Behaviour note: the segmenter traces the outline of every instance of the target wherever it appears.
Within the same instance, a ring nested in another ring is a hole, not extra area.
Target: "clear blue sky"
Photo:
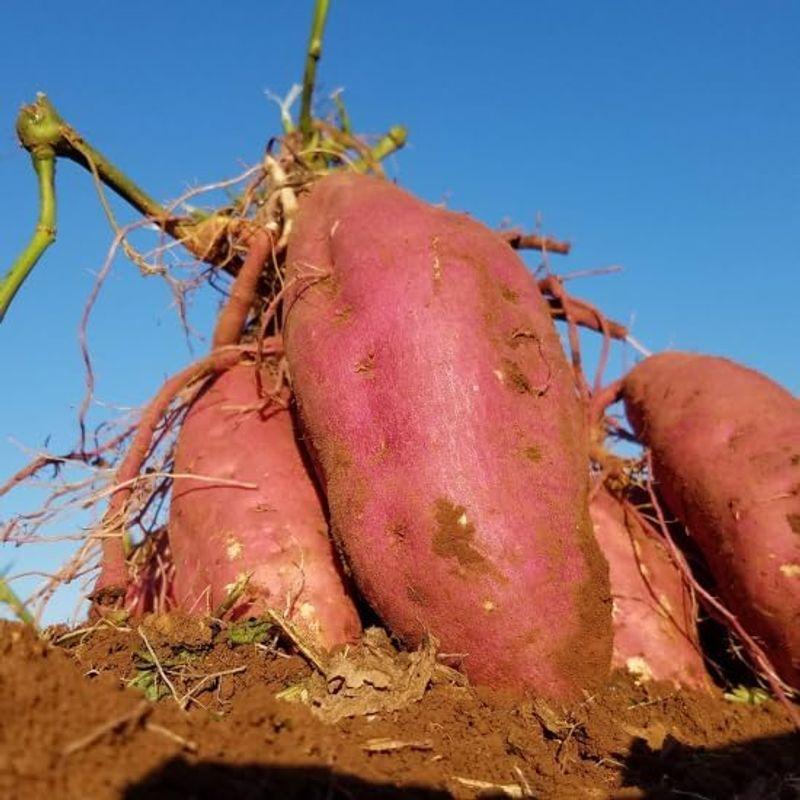
[[[621,263],[624,273],[574,282],[570,287],[624,322],[635,316],[634,334],[653,350],[674,347],[722,354],[764,371],[795,392],[800,392],[798,313],[800,233],[800,2],[644,2],[377,2],[333,0],[320,75],[323,93],[341,86],[357,130],[378,134],[396,122],[410,127],[410,144],[389,166],[401,184],[431,201],[444,201],[495,226],[505,218],[529,227],[540,213],[545,231],[574,242],[573,255],[553,265],[567,271]],[[3,272],[26,240],[36,216],[36,191],[28,156],[16,146],[13,125],[19,105],[45,90],[68,120],[159,199],[174,198],[190,185],[228,177],[257,160],[268,137],[278,132],[276,109],[264,96],[265,88],[283,94],[300,78],[312,1],[213,3],[12,2],[5,3],[0,45],[5,65],[0,76],[0,267]],[[75,335],[80,313],[111,238],[86,172],[66,162],[58,167],[59,237],[22,290],[0,330],[0,356],[6,366],[0,432],[0,475],[5,476],[25,460],[8,436],[35,447],[51,434],[53,448],[71,446],[83,378]],[[141,405],[167,375],[191,359],[161,281],[141,278],[134,267],[120,258],[89,329],[102,403]],[[28,554],[0,546],[0,569],[53,565],[64,548]],[[207,333],[216,298],[207,290],[198,296],[192,322]],[[29,498],[21,492],[0,504],[2,517],[24,507]]]

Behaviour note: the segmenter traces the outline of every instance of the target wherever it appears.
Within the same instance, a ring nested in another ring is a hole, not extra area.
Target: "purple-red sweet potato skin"
[[[626,411],[638,436],[651,449],[657,485],[671,511],[685,524],[707,560],[721,596],[750,633],[759,637],[780,675],[790,684],[800,688],[800,401],[766,376],[722,358],[671,351],[651,357],[635,367],[623,382]]]
[[[567,698],[605,678],[610,664],[611,636],[607,567],[594,540],[588,515],[586,434],[570,371],[544,302],[530,274],[514,252],[491,231],[466,216],[431,207],[384,180],[341,173],[319,181],[301,204],[287,258],[295,290],[286,307],[284,335],[300,419],[327,493],[334,535],[341,544],[359,589],[394,633],[413,646],[429,631],[439,639],[444,652],[465,654],[463,669],[476,682]]]
[[[606,489],[600,487],[589,503],[596,538],[609,565],[614,636],[612,665],[647,679],[672,682],[677,685],[697,689],[709,689],[710,681],[704,666],[696,630],[696,609],[691,595],[673,561],[653,530],[647,530],[643,521]]]
[[[188,473],[256,485],[255,489],[231,487],[197,479],[175,477],[170,511],[169,536],[175,571],[173,589],[178,608],[199,613],[212,611],[226,600],[230,588],[242,575],[252,572],[245,594],[233,608],[234,617],[258,617],[271,608],[286,614],[319,646],[326,648],[356,640],[360,633],[360,620],[340,574],[320,500],[295,440],[290,411],[274,403],[261,411],[254,368],[240,365],[222,374],[192,405],[180,430],[175,459],[176,475]]]

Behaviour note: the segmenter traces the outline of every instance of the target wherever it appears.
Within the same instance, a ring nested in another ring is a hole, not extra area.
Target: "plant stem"
[[[40,93],[34,102],[22,108],[17,120],[17,132],[20,142],[34,157],[34,166],[48,154],[51,158],[60,157],[68,158],[96,175],[99,180],[142,214],[152,220],[162,231],[178,240],[196,257],[211,264],[229,264],[231,256],[224,234],[231,220],[228,215],[214,214],[201,220],[175,215],[151,197],[106,157],[85,140],[80,134],[61,117],[46,95]],[[9,274],[7,282],[20,265],[17,261]],[[35,258],[28,267],[28,272],[35,262]],[[28,256],[29,247],[22,256]],[[42,227],[37,225],[37,235]],[[5,291],[5,282],[0,287]]]
[[[333,94],[332,99],[336,107],[339,121],[339,127],[342,133],[348,135],[352,135],[352,128],[350,119],[344,103],[341,97],[341,92],[339,91]]]
[[[309,144],[314,133],[312,122],[312,102],[315,83],[317,66],[321,56],[323,35],[329,6],[329,0],[316,0],[314,13],[307,51],[304,75],[299,126],[304,144]]]
[[[35,101],[21,109],[17,122],[17,133],[21,144],[35,157],[36,151],[47,147],[54,155],[68,158],[89,170],[93,163],[102,181],[141,213],[156,220],[168,218],[167,211],[90,144],[83,139],[77,131],[65,122],[46,95],[39,93]]]
[[[46,249],[55,241],[56,235],[55,159],[55,155],[51,147],[43,146],[31,153],[32,163],[38,179],[39,195],[39,215],[35,231],[29,242],[0,283],[0,321],[1,323],[18,290]]]
[[[58,154],[69,159],[90,171],[93,164],[102,182],[144,216],[149,217],[167,232],[172,235],[181,223],[180,218],[172,217],[164,207],[152,198],[108,159],[88,143],[73,129],[65,123],[63,129],[63,138],[57,150]]]
[[[36,624],[34,619],[23,603],[12,590],[5,579],[0,578],[0,603],[4,603],[8,605],[21,622],[35,628]]]
[[[366,172],[373,166],[404,146],[407,140],[407,129],[403,126],[399,125],[391,128],[371,149],[368,157],[360,159],[353,164],[353,169],[359,172]]]

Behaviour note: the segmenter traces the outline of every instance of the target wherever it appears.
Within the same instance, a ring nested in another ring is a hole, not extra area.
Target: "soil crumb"
[[[421,699],[402,707],[325,724],[300,703],[289,703],[275,697],[310,677],[311,669],[303,659],[283,652],[266,623],[212,624],[174,617],[152,617],[126,627],[99,626],[77,631],[47,630],[48,644],[20,624],[0,622],[0,797],[5,799],[120,800],[204,798],[458,798],[497,797],[574,798],[725,798],[791,800],[800,799],[800,741],[783,708],[769,700],[753,706],[655,684],[638,685],[620,673],[603,689],[570,708],[551,706],[534,697],[523,699],[468,686],[462,680],[432,680]]]
[[[465,569],[475,572],[485,572],[488,568],[487,560],[474,546],[475,526],[469,519],[465,506],[455,504],[445,498],[439,498],[434,505],[436,525],[433,537],[433,549],[436,555],[445,558],[455,558],[459,565]]]

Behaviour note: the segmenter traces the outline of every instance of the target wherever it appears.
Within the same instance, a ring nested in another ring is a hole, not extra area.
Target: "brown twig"
[[[194,696],[199,692],[199,690],[209,682],[225,676],[239,674],[247,670],[246,665],[236,667],[205,675],[189,690],[180,698],[179,703],[182,710],[185,710],[189,702],[198,703]]]
[[[568,315],[572,318],[576,325],[601,333],[605,326],[611,338],[623,341],[628,340],[629,334],[627,327],[606,317],[594,306],[586,301],[573,297],[564,290],[561,279],[553,274],[539,280],[538,285],[540,290],[546,297],[551,309],[551,314],[555,319],[566,320]]]
[[[551,296],[560,305],[567,323],[571,358],[576,386],[583,400],[588,403],[590,393],[588,383],[583,371],[580,344],[580,339],[573,310],[574,303],[564,289],[561,283],[556,276],[551,275],[539,281],[539,287],[542,292]]]
[[[196,753],[198,750],[198,746],[195,742],[188,740],[165,727],[149,721],[145,723],[145,729],[168,739],[177,744],[184,750],[190,753]]]
[[[565,255],[569,254],[571,247],[571,243],[558,240],[552,237],[535,234],[526,234],[519,230],[515,229],[506,231],[498,231],[499,235],[514,249],[530,249]]]
[[[564,276],[556,276],[551,274],[537,282],[549,305],[552,318],[571,322],[577,325],[601,333],[610,338],[625,342],[646,358],[653,353],[632,336],[628,327],[608,318],[592,304],[568,294],[563,288]],[[595,379],[595,387],[599,385],[597,379],[603,377],[600,369]],[[607,354],[608,341],[603,346]]]
[[[153,708],[147,700],[141,702],[130,711],[98,726],[86,735],[69,743],[62,749],[62,756],[67,757],[94,744],[108,734],[120,730],[129,725],[139,723],[142,719]]]

